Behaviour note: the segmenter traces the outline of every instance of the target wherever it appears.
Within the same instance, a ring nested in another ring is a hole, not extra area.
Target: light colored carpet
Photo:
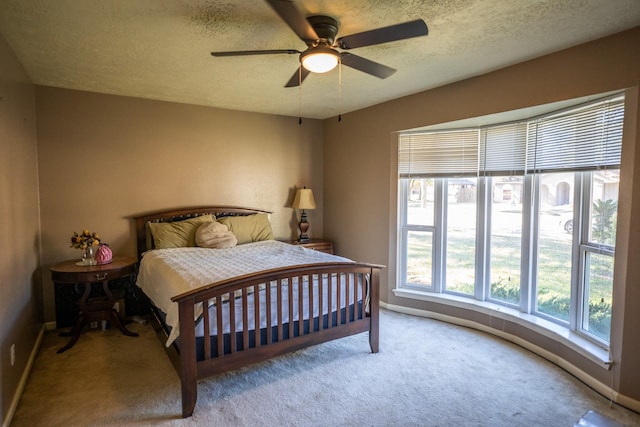
[[[522,348],[487,334],[437,321],[381,310],[381,352],[370,354],[367,334],[362,334],[309,348],[246,368],[198,382],[198,399],[193,417],[181,420],[180,382],[150,325],[130,324],[130,329],[141,334],[138,338],[126,337],[114,329],[103,332],[95,329],[82,335],[75,347],[60,355],[55,351],[67,341],[53,332],[47,333],[13,421],[12,426],[142,426],[151,425],[174,426],[324,426],[347,425],[376,426],[573,426],[586,411],[592,410],[627,425],[640,425],[640,415],[610,402],[563,370]]]

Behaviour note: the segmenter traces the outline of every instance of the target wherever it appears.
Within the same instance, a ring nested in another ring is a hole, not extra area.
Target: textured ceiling
[[[0,31],[35,84],[265,113],[312,118],[326,118],[487,72],[640,25],[640,0],[318,0],[300,0],[296,2],[304,15],[323,14],[339,18],[341,25],[338,37],[419,18],[427,21],[429,36],[355,49],[350,52],[397,69],[395,75],[383,80],[346,67],[342,67],[342,86],[339,92],[339,71],[310,75],[300,89],[283,87],[299,65],[297,55],[269,55],[213,58],[210,51],[269,49],[304,49],[305,45],[263,0],[0,0]]]

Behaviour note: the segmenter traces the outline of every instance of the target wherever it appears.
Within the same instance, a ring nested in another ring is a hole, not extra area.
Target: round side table
[[[79,316],[76,323],[70,331],[61,335],[71,337],[70,341],[63,347],[56,352],[62,353],[75,345],[86,324],[98,320],[110,320],[124,334],[128,336],[138,336],[138,334],[130,331],[122,324],[114,307],[115,299],[109,287],[109,281],[135,274],[137,261],[134,257],[114,256],[112,263],[100,265],[77,265],[77,260],[68,260],[50,267],[53,282],[57,284],[78,285],[84,286],[84,291],[79,302]],[[101,285],[104,297],[94,298],[89,298],[93,284]]]

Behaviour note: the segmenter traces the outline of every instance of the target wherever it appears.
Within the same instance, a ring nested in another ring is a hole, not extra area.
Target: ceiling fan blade
[[[211,55],[215,57],[237,56],[252,55],[280,54],[300,54],[301,52],[297,50],[289,49],[280,49],[278,50],[262,50],[240,51],[229,51],[215,52],[211,52]]]
[[[295,33],[298,37],[304,41],[314,41],[318,39],[316,32],[303,14],[299,10],[293,1],[289,0],[266,0],[266,1]]]
[[[286,87],[298,87],[305,79],[310,73],[310,71],[301,66],[300,66],[290,79],[285,86]]]
[[[350,49],[378,44],[400,40],[415,37],[428,35],[428,29],[426,23],[421,19],[416,20],[390,26],[367,31],[342,37],[337,40],[337,46],[343,49]]]
[[[374,76],[383,79],[385,79],[395,73],[397,70],[384,65],[344,51],[341,55],[342,64]]]

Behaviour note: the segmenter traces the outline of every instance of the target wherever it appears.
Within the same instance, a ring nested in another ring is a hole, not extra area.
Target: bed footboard
[[[211,284],[205,287],[171,298],[179,304],[180,357],[182,400],[182,417],[189,417],[193,413],[197,397],[197,380],[262,361],[273,357],[334,339],[368,331],[371,351],[377,353],[379,346],[379,272],[383,266],[361,263],[331,263],[297,266],[265,271]],[[196,330],[200,331],[202,337],[196,337]]]

